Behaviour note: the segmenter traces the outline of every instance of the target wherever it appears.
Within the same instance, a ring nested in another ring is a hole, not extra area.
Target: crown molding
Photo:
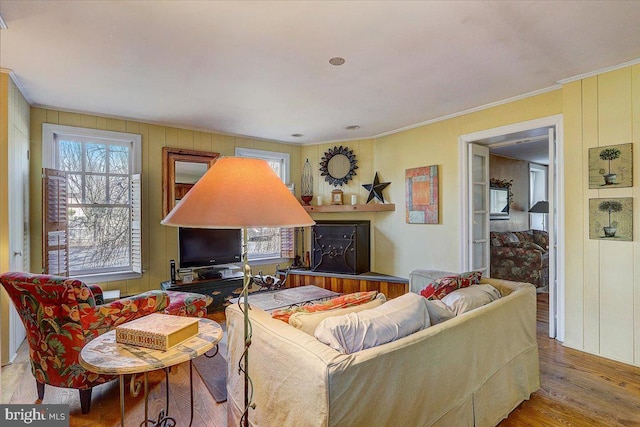
[[[601,74],[613,71],[635,65],[640,64],[640,58],[639,58],[619,64],[607,67],[586,73],[581,74],[577,75],[564,79],[558,81],[559,84],[564,85],[575,81],[580,80],[591,77]]]
[[[241,138],[269,142],[278,143],[286,145],[292,145],[297,146],[302,144],[292,142],[263,138],[247,135],[228,133],[216,130],[205,128],[201,128],[175,124],[170,122],[165,122],[155,121],[131,117],[126,117],[80,110],[68,109],[42,104],[30,104],[31,107],[52,110],[69,113],[94,116],[116,120],[120,120],[158,126],[168,127],[198,132],[208,133],[236,138]]]
[[[24,87],[21,83],[18,77],[13,70],[5,68],[0,68],[0,72],[3,73],[8,74],[18,89],[29,105],[30,106],[32,106],[32,100],[28,96]]]
[[[371,138],[378,138],[390,135],[419,127],[454,118],[506,104],[524,99],[556,90],[561,89],[561,85],[556,85],[530,92],[520,95],[486,104],[476,107],[425,121],[421,122],[401,128],[382,133],[374,136]]]

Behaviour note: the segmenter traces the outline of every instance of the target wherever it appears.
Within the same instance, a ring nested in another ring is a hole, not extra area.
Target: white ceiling
[[[497,155],[514,159],[527,161],[545,165],[549,165],[549,127],[537,128],[474,141],[477,144],[490,146],[490,154]]]
[[[312,143],[372,137],[473,108],[555,86],[559,80],[640,58],[640,1],[462,1],[454,2],[426,1],[248,1],[238,2],[188,1],[0,1],[0,11],[9,29],[0,30],[0,67],[12,70],[30,104],[57,108],[296,143]],[[336,55],[347,59],[345,64],[336,68],[327,61]],[[361,126],[356,131],[343,129],[354,124]],[[295,133],[305,134],[300,139],[290,136]]]

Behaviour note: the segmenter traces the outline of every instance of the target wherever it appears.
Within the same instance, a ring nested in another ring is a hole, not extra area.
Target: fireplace
[[[316,225],[312,227],[312,271],[335,273],[360,274],[370,271],[370,221],[364,220],[360,221],[317,221]]]

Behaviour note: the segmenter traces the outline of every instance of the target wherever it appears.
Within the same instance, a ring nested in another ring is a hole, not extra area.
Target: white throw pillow
[[[357,312],[377,307],[383,304],[386,300],[385,294],[378,293],[375,299],[369,302],[359,305],[316,312],[299,312],[292,314],[289,318],[289,324],[306,333],[313,336],[317,327],[321,321],[327,318],[343,315],[354,312]]]
[[[315,336],[318,340],[340,352],[348,354],[396,340],[430,326],[430,318],[426,303],[426,299],[419,295],[412,293],[407,293],[389,301],[376,308],[325,319],[316,327]]]
[[[478,308],[498,299],[501,297],[500,292],[494,287],[488,284],[482,285],[472,285],[452,292],[441,299],[455,314],[456,316],[468,311]]]
[[[431,325],[435,325],[452,318],[456,315],[445,303],[440,300],[426,300],[427,308],[429,313]]]

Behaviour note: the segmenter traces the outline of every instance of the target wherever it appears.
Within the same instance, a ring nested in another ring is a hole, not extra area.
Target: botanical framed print
[[[629,241],[633,241],[633,198],[628,197],[626,198],[601,198],[589,199],[589,239],[595,239],[608,240]]]
[[[406,182],[406,222],[410,224],[439,224],[439,199],[438,168],[437,164],[432,166],[420,167],[406,170],[405,174]]]
[[[624,144],[601,147],[597,147],[589,149],[589,188],[594,189],[632,187],[632,143]]]

